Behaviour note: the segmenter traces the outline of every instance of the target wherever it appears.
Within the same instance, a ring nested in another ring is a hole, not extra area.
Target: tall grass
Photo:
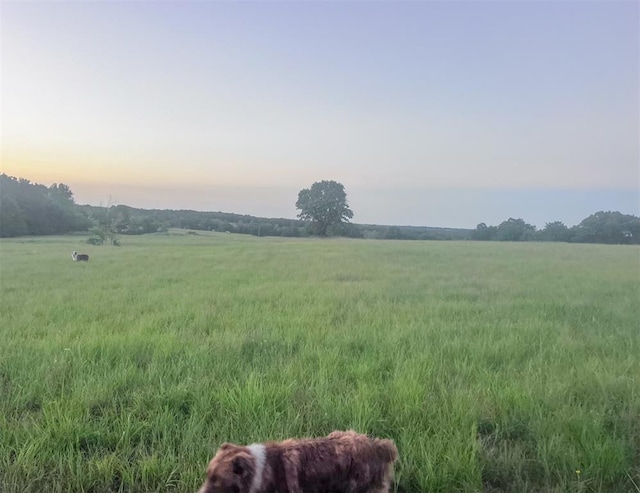
[[[335,429],[350,428],[395,440],[402,458],[396,469],[396,491],[636,491],[640,481],[640,249],[632,247],[591,245],[269,239],[220,234],[172,235],[125,238],[121,248],[81,246],[78,236],[0,241],[0,490],[4,492],[195,492],[208,460],[222,441],[245,443],[288,437],[323,435]],[[72,263],[71,250],[90,253],[90,263]]]

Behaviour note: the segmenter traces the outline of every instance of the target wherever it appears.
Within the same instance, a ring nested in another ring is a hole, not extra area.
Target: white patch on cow
[[[266,458],[266,449],[264,445],[260,444],[252,444],[247,447],[254,458],[256,462],[255,474],[253,478],[250,493],[257,493],[260,489],[262,485],[263,474]]]

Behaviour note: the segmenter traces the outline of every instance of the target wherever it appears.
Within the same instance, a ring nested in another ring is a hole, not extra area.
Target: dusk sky
[[[571,226],[600,209],[640,215],[640,3],[633,1],[513,1],[137,2],[1,2],[1,171],[40,183],[67,183],[80,203],[112,203],[141,207],[233,212],[268,217],[295,217],[297,192],[324,178],[344,183],[356,223],[467,227],[519,217],[542,228],[547,221],[560,220]]]

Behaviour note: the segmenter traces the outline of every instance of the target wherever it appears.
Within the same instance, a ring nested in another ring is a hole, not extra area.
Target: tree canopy
[[[149,210],[109,204],[105,206],[76,205],[72,190],[62,182],[46,186],[0,173],[0,237],[61,234],[77,231],[89,231],[93,236],[88,241],[95,243],[116,243],[119,236],[161,232],[173,228],[228,232],[261,236],[284,236],[289,237],[339,234],[354,238],[420,240],[540,241],[558,241],[580,243],[640,244],[640,217],[615,211],[599,211],[582,220],[578,225],[569,227],[560,221],[547,222],[541,230],[521,219],[510,218],[497,226],[480,223],[474,230],[420,226],[392,226],[348,223],[353,215],[347,204],[344,186],[334,181],[321,181],[299,192],[297,204],[300,219],[268,218],[221,212],[203,212],[187,210]]]
[[[554,241],[582,243],[629,244],[640,244],[640,217],[613,211],[601,211],[587,217],[579,224],[570,228],[560,221],[546,223],[544,229],[537,231],[535,227],[520,219],[509,218],[498,226],[488,226],[484,223],[480,223],[470,234],[470,239],[475,240],[492,241],[496,240],[505,241]]]
[[[311,221],[313,232],[318,235],[325,236],[330,233],[339,233],[342,225],[353,217],[353,213],[348,206],[346,193],[343,185],[335,181],[330,181],[324,180],[319,182],[315,182],[309,189],[304,189],[299,192],[296,204],[296,208],[300,210],[298,217],[305,221]]]
[[[91,222],[82,214],[78,210],[74,202],[73,194],[68,186],[64,184],[54,184],[49,187],[31,182],[23,178],[17,178],[0,173],[0,237],[9,237],[25,235],[39,235],[62,234],[79,230],[86,230]]]
[[[578,225],[574,228],[576,241],[590,243],[625,244],[640,244],[640,218],[632,215],[625,214],[615,211],[600,211],[586,218]]]
[[[536,227],[519,218],[518,219],[510,218],[507,220],[502,222],[497,228],[496,235],[496,239],[500,241],[530,241],[536,238],[535,237]]]

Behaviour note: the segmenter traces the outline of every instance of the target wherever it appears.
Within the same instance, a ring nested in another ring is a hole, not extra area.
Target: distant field
[[[204,477],[205,464],[222,441],[245,443],[296,436],[323,435],[335,429],[349,428],[396,440],[402,459],[395,470],[397,492],[460,491],[640,491],[640,251],[639,247],[532,243],[422,242],[258,238],[228,234],[181,234],[121,237],[122,247],[85,246],[82,236],[0,240],[0,492],[195,492]],[[91,254],[89,263],[72,263],[71,250]]]

